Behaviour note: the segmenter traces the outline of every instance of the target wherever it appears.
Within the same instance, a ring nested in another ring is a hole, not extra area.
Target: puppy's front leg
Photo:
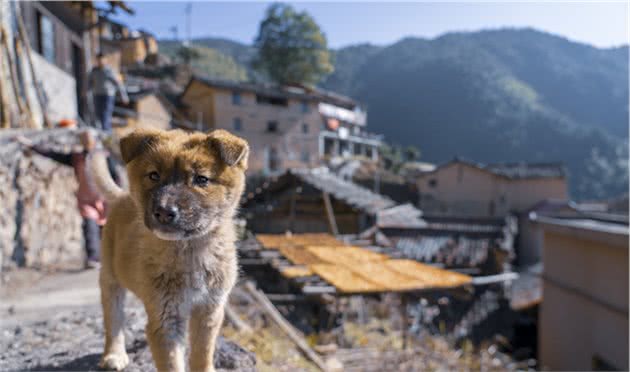
[[[122,370],[128,365],[129,359],[125,349],[125,345],[123,328],[124,324],[124,303],[126,290],[122,288],[108,272],[107,267],[104,266],[101,271],[99,279],[101,291],[101,298],[104,321],[104,326],[106,338],[104,352],[99,365],[102,368],[113,370]]]
[[[186,318],[177,305],[177,302],[168,302],[159,309],[147,307],[146,309],[149,318],[146,329],[146,335],[156,367],[158,371],[166,371],[185,372],[185,340]]]
[[[218,335],[223,321],[224,313],[224,305],[210,307],[204,306],[198,306],[193,308],[189,325],[190,341],[190,371],[201,371],[207,372],[214,371],[214,354],[216,339]]]

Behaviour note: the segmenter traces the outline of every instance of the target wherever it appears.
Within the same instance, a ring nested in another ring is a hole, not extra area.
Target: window
[[[309,163],[310,161],[310,153],[307,151],[303,150],[301,153],[301,161],[305,163]]]
[[[308,113],[309,111],[309,106],[307,101],[303,100],[301,102],[301,109],[302,113]]]
[[[430,179],[428,182],[428,186],[432,188],[433,188],[437,187],[438,181],[437,183],[437,179]]]
[[[458,172],[457,179],[459,184],[461,184],[463,180],[463,168],[460,164],[458,167]]]
[[[240,118],[234,118],[233,121],[233,130],[237,132],[240,132],[242,129],[242,122]]]
[[[281,106],[288,106],[288,102],[287,98],[279,97],[265,96],[261,95],[257,95],[256,98],[257,103],[260,104],[276,105]]]
[[[302,126],[302,133],[305,134],[309,133],[309,127],[307,123],[303,123]]]
[[[269,121],[267,124],[267,132],[274,133],[278,131],[278,123],[275,121]]]
[[[235,105],[241,105],[241,96],[240,92],[235,92],[237,91],[233,92],[232,93],[232,104]]]
[[[52,63],[56,62],[55,61],[55,43],[54,26],[51,19],[41,13],[37,12],[38,41],[38,52],[47,60]]]

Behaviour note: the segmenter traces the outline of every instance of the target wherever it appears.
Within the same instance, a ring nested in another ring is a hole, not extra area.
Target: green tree
[[[192,61],[200,58],[201,56],[200,52],[198,50],[191,46],[182,45],[177,51],[176,54],[183,62],[189,65],[190,65]]]
[[[404,151],[404,153],[405,161],[410,162],[416,161],[419,160],[420,156],[420,151],[417,147],[413,146],[407,146]]]
[[[258,52],[253,62],[254,68],[266,74],[274,81],[281,84],[297,84],[314,85],[323,77],[334,70],[331,60],[331,56],[327,46],[327,40],[320,28],[309,14],[305,12],[297,12],[289,5],[276,3],[267,8],[266,16],[259,26],[259,33],[254,42]]]

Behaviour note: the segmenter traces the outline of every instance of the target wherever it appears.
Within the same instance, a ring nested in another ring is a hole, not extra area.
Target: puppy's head
[[[199,133],[189,134],[179,130],[169,131],[145,130],[136,131],[122,139],[120,144],[122,157],[127,167],[131,196],[142,213],[145,225],[158,237],[165,240],[182,240],[196,237],[206,234],[226,220],[232,218],[244,187],[249,149],[246,141],[223,130],[216,130],[208,134]]]

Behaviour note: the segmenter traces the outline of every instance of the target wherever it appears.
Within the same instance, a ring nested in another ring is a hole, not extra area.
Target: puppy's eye
[[[210,179],[207,177],[199,175],[196,175],[194,178],[193,182],[197,185],[200,186],[205,186],[209,183]]]
[[[149,173],[148,178],[149,176],[149,179],[155,182],[156,182],[160,180],[160,176],[157,172],[153,171],[154,172]]]

